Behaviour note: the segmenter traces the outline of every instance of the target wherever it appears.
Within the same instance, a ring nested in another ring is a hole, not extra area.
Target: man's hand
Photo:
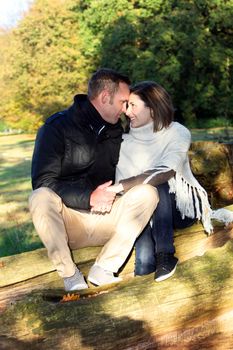
[[[116,192],[106,190],[112,185],[112,181],[109,181],[99,186],[91,193],[90,200],[91,212],[103,213],[110,212],[112,207],[112,205],[116,196]]]
[[[107,191],[116,193],[116,194],[121,192],[124,191],[123,185],[121,183],[117,183],[113,185],[108,187],[107,190]]]

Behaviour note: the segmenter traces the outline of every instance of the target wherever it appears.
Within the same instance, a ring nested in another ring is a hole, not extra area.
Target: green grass
[[[0,256],[10,255],[32,250],[43,246],[33,226],[28,209],[28,197],[31,191],[30,171],[31,159],[35,135],[18,135],[0,136],[0,225]],[[207,140],[223,142],[233,142],[233,128],[229,128],[199,129],[192,129],[192,137],[193,141],[203,140]]]
[[[0,256],[3,256],[15,254],[42,247],[40,240],[36,233],[32,223],[28,209],[28,197],[31,191],[30,172],[32,150],[34,142],[34,135],[13,135],[11,136],[0,136],[0,222]]]
[[[191,130],[192,134],[192,140],[195,141],[203,141],[201,140],[208,141],[227,142],[233,142],[233,127],[215,127],[217,128],[201,129],[193,129]]]

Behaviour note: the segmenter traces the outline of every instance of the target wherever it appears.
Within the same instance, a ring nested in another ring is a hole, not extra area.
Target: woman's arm
[[[152,170],[147,171],[137,176],[134,176],[120,181],[120,184],[122,184],[123,190],[125,192],[129,190],[131,188],[137,185],[142,183],[151,175],[155,173],[156,173],[156,169],[152,169]],[[157,186],[158,185],[166,182],[172,178],[175,174],[175,170],[170,170],[163,172],[158,172],[160,173],[154,175],[147,183],[153,186]]]
[[[133,187],[139,184],[142,184],[148,177],[156,172],[156,168],[151,170],[147,171],[137,176],[135,176],[122,180],[114,185],[109,187],[107,190],[110,191],[117,193],[124,192],[126,192]],[[168,171],[154,175],[147,183],[153,186],[157,186],[158,185],[166,182],[170,179],[175,175],[175,171],[173,170],[168,170]]]

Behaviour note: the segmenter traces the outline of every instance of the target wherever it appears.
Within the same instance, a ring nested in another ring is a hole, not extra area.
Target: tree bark
[[[46,290],[33,292],[9,307],[2,313],[0,321],[1,332],[0,343],[3,349],[13,349],[6,345],[13,344],[15,348],[44,349],[89,349],[104,350],[121,348],[126,349],[214,349],[213,344],[220,343],[217,349],[230,349],[233,345],[232,339],[233,325],[232,301],[233,283],[232,277],[233,271],[233,241],[231,240],[224,247],[211,250],[202,257],[193,258],[180,264],[174,277],[161,283],[155,283],[152,274],[144,277],[138,277],[107,287],[97,288],[80,293],[80,300],[61,303],[62,292],[58,290]]]
[[[97,288],[92,287],[75,295],[78,301],[61,302],[64,294],[61,281],[48,262],[44,250],[27,253],[18,256],[1,259],[2,269],[9,269],[5,276],[12,272],[15,264],[15,275],[20,274],[24,266],[25,272],[21,275],[28,280],[2,287],[0,293],[0,305],[2,309],[0,321],[0,349],[6,349],[72,349],[87,349],[104,350],[121,348],[125,349],[213,349],[218,344],[217,350],[233,349],[233,305],[232,301],[233,285],[232,275],[233,271],[233,230],[230,226],[225,229],[221,226],[216,226],[214,235],[207,237],[204,233],[201,225],[195,225],[190,228],[176,232],[175,243],[180,263],[175,274],[172,278],[160,283],[154,282],[153,273],[147,276],[132,278],[134,256],[130,258],[121,273],[124,280],[120,283]],[[73,255],[82,271],[86,274],[100,248],[95,247],[80,250]],[[26,269],[30,274],[34,265],[34,278],[27,276]],[[28,257],[30,263],[24,264]],[[228,208],[233,210],[233,205]]]
[[[191,144],[190,152],[189,152],[191,168],[195,176],[208,193],[209,195],[209,199],[213,208],[221,207],[227,205],[233,204],[233,142],[225,144],[211,141],[198,141]]]

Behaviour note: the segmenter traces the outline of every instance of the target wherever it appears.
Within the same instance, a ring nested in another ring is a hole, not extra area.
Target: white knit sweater
[[[121,147],[119,160],[116,172],[116,182],[130,177],[139,175],[147,170],[154,170],[151,175],[144,180],[144,183],[148,183],[152,177],[159,173],[166,172],[173,169],[177,174],[169,180],[170,192],[175,193],[177,207],[180,211],[183,218],[186,216],[194,219],[196,211],[196,218],[201,220],[207,233],[211,233],[213,229],[211,222],[211,215],[212,211],[209,204],[207,194],[203,187],[199,183],[192,174],[189,163],[188,155],[188,151],[191,141],[191,135],[188,129],[176,122],[172,122],[168,128],[164,128],[160,131],[156,132],[153,131],[153,122],[142,127],[136,128],[131,128],[129,134],[125,134],[123,137],[124,140]]]

